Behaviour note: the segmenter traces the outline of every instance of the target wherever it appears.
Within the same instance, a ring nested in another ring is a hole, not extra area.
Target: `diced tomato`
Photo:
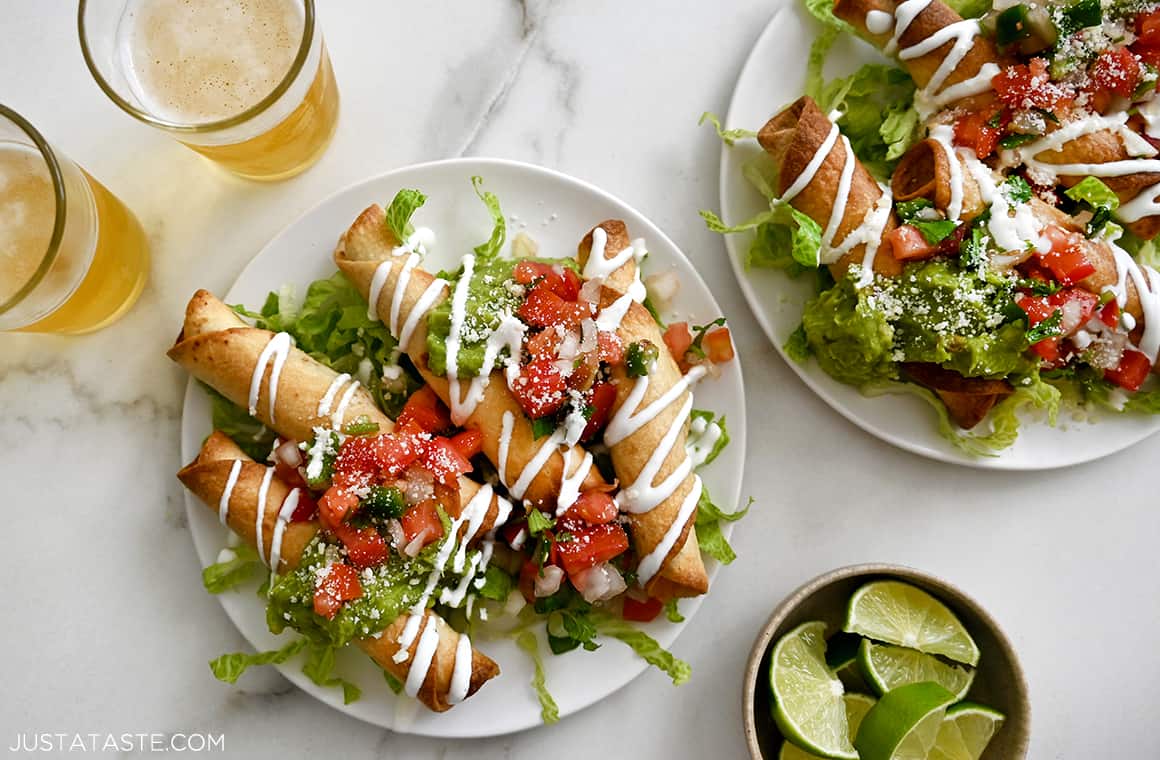
[[[505,542],[514,549],[518,550],[523,548],[523,542],[519,548],[514,546],[518,541],[519,533],[524,532],[524,540],[526,543],[527,537],[527,523],[526,518],[520,518],[519,520],[511,521],[505,524],[500,530],[500,535]]]
[[[1102,51],[1092,66],[1089,73],[1091,84],[1098,89],[1128,98],[1132,97],[1141,80],[1141,67],[1136,57],[1125,46]]]
[[[1015,64],[1004,69],[991,80],[996,93],[1001,102],[1014,109],[1028,109],[1035,108],[1051,111],[1072,98],[1072,93],[1065,87],[1051,81],[1047,60],[1043,58],[1034,58],[1027,64]]]
[[[678,362],[682,361],[692,344],[693,338],[687,322],[677,322],[669,325],[664,334],[663,339],[671,354]]]
[[[567,389],[583,392],[592,386],[600,369],[599,358],[597,352],[587,352],[580,355],[577,359],[573,361],[571,373],[567,376],[566,381]]]
[[[658,617],[664,606],[663,601],[650,597],[643,601],[639,601],[630,596],[625,596],[623,601],[622,616],[625,620],[636,622],[650,622]]]
[[[1137,39],[1136,44],[1147,47],[1160,48],[1160,10],[1154,10],[1148,13],[1141,14],[1136,17],[1134,25]]]
[[[996,148],[1003,132],[1003,125],[997,126],[992,125],[993,116],[984,112],[974,111],[969,111],[955,122],[953,142],[957,145],[973,150],[979,159],[987,158]]]
[[[323,494],[318,503],[320,521],[324,527],[332,530],[337,526],[342,524],[348,512],[357,507],[359,499],[355,494],[342,487],[332,486]]]
[[[333,563],[317,576],[313,599],[314,612],[331,620],[339,612],[345,601],[359,598],[362,594],[358,571],[352,566],[342,563]]]
[[[530,419],[536,419],[549,415],[559,410],[566,401],[567,382],[552,359],[537,359],[523,366],[511,389],[521,407]]]
[[[371,436],[357,436],[348,438],[343,444],[335,461],[335,475],[333,480],[336,485],[355,485],[373,480],[382,472],[395,477],[425,454],[428,444],[426,434],[407,431],[415,423],[408,421],[407,428],[396,428],[395,432]]]
[[[560,297],[567,301],[576,301],[579,297],[579,292],[583,283],[576,271],[568,267],[563,267],[563,273],[558,284],[553,289]]]
[[[1063,357],[1062,348],[1062,339],[1058,337],[1048,337],[1030,346],[1030,350],[1050,365],[1056,365],[1060,363]]]
[[[552,327],[559,325],[575,327],[585,318],[591,317],[591,305],[585,302],[566,301],[543,282],[533,287],[517,310],[517,315],[526,323],[535,327]]]
[[[1144,353],[1130,349],[1123,352],[1119,366],[1111,370],[1105,370],[1104,375],[1105,379],[1129,391],[1137,391],[1143,384],[1152,368],[1152,363]]]
[[[615,333],[608,331],[599,331],[597,334],[598,352],[598,357],[601,362],[605,362],[611,366],[617,366],[623,362],[625,350],[623,340]]]
[[[440,437],[433,439],[427,449],[423,458],[423,465],[435,478],[439,482],[446,486],[454,486],[459,475],[472,471],[473,467],[452,440]]]
[[[579,520],[571,519],[567,515],[558,523],[556,535],[562,537],[566,533],[569,539],[555,542],[560,564],[569,576],[574,576],[585,570],[619,555],[628,549],[629,544],[627,534],[619,523],[614,522],[600,525],[591,525]]]
[[[588,402],[592,410],[580,440],[587,441],[591,439],[605,427],[611,415],[611,409],[616,400],[617,394],[615,385],[611,383],[597,383],[592,388],[589,395]]]
[[[1060,284],[1067,286],[1073,285],[1097,271],[1086,256],[1083,249],[1085,239],[1079,233],[1069,232],[1055,225],[1050,225],[1045,229],[1044,234],[1052,244],[1050,250],[1044,254],[1039,254],[1038,258]]]
[[[1120,319],[1120,308],[1118,302],[1113,299],[1103,306],[1099,312],[1099,318],[1103,324],[1114,329],[1118,327]]]
[[[292,467],[281,461],[276,461],[274,465],[275,469],[275,477],[292,488],[296,487],[305,489],[307,485],[304,479],[296,467]]]
[[[389,556],[389,547],[387,543],[375,528],[371,527],[357,528],[345,523],[341,523],[330,529],[340,539],[347,550],[348,557],[355,566],[363,568],[376,566],[386,561]]]
[[[425,385],[409,397],[398,417],[397,422],[401,426],[412,422],[421,430],[431,433],[438,433],[448,429],[451,425],[450,415],[448,409],[430,386]]]
[[[926,259],[932,257],[938,249],[938,245],[928,243],[919,230],[912,225],[906,224],[897,227],[887,235],[886,241],[889,246],[895,259],[902,261],[908,261]]]
[[[443,533],[443,526],[436,507],[438,503],[435,499],[427,499],[409,508],[400,519],[406,545],[419,538],[422,546],[426,546],[442,537]]]
[[[477,455],[481,451],[483,438],[482,433],[476,430],[465,430],[451,438],[451,443],[459,452],[462,457],[469,459]]]
[[[556,359],[560,338],[554,329],[548,328],[530,336],[526,341],[525,346],[528,353],[533,359],[547,358]]]
[[[290,522],[304,522],[313,519],[319,510],[318,504],[305,489],[299,489],[298,502],[295,509],[290,518]]]
[[[710,362],[717,364],[725,363],[733,359],[735,355],[729,328],[722,326],[709,331],[704,337],[703,346]]]
[[[581,494],[576,501],[565,514],[581,518],[588,523],[595,525],[609,523],[618,517],[619,512],[616,502],[608,493],[598,490],[590,490]]]
[[[554,265],[544,262],[539,262],[525,259],[518,262],[513,271],[513,278],[518,284],[529,285],[540,279],[550,279],[559,276]]]

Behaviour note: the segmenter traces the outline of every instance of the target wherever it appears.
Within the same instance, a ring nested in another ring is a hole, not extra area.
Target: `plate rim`
[[[1013,472],[1036,472],[1074,466],[1107,458],[1160,433],[1160,416],[1151,430],[1143,430],[1094,455],[1087,454],[1044,461],[1017,461],[1005,456],[1003,449],[994,456],[971,456],[959,451],[947,441],[943,447],[935,448],[879,427],[870,420],[862,418],[854,408],[835,397],[827,385],[839,382],[827,376],[823,381],[809,375],[801,365],[786,354],[782,341],[775,333],[769,317],[764,310],[756,306],[761,300],[741,262],[743,253],[738,235],[728,234],[722,236],[729,255],[729,262],[750,311],[779,355],[806,387],[842,417],[866,433],[897,448],[933,460],[968,468]],[[778,36],[777,23],[782,14],[792,12],[791,2],[787,2],[776,9],[748,53],[735,82],[723,124],[724,128],[734,128],[741,92],[741,85],[758,65],[759,53]],[[725,213],[727,188],[732,177],[729,158],[731,146],[721,141],[718,177],[718,196],[721,212]],[[863,396],[863,400],[872,402],[876,398]],[[1024,420],[1023,424],[1043,424],[1038,421],[1028,422]]]
[[[724,315],[719,302],[684,251],[649,217],[617,196],[583,179],[546,167],[518,160],[494,157],[458,157],[408,164],[351,182],[329,193],[285,224],[256,251],[226,288],[224,297],[226,301],[255,265],[256,260],[289,235],[299,225],[341,196],[390,180],[398,174],[460,166],[467,168],[465,177],[484,173],[487,167],[502,167],[507,170],[537,174],[554,182],[561,182],[627,211],[643,220],[649,228],[647,237],[668,246],[696,277],[714,311]],[[539,719],[513,728],[487,732],[441,732],[415,730],[413,725],[386,724],[349,710],[338,693],[316,686],[301,670],[295,657],[285,663],[273,664],[279,673],[306,694],[349,717],[398,733],[447,739],[501,736],[538,728],[544,725]],[[736,477],[729,478],[731,503],[739,505],[745,471],[748,432],[747,413],[742,415],[741,424],[730,426],[731,448],[738,452]],[[635,656],[633,667],[625,677],[600,696],[581,704],[559,709],[561,719],[585,710],[609,698],[634,681],[652,666]],[[199,392],[197,379],[189,376],[182,400],[182,417],[178,435],[182,462],[189,461],[197,452],[186,450],[186,412]],[[705,594],[688,599],[695,604],[685,612],[682,623],[672,623],[676,630],[666,648],[675,644],[709,595]],[[216,599],[237,632],[250,648],[257,648],[237,619],[244,612],[227,603],[225,595]],[[743,368],[738,351],[735,360],[737,403],[745,411],[745,388]],[[206,510],[188,489],[182,488],[187,520]],[[709,557],[706,564],[711,587],[721,568],[721,564]],[[199,563],[206,567],[195,534],[191,528],[190,539]],[[733,534],[733,523],[725,522],[720,526],[727,539]],[[206,555],[211,565],[214,559],[211,549]]]

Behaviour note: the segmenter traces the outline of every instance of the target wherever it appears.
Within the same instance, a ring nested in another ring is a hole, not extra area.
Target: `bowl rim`
[[[836,582],[867,575],[894,576],[904,580],[917,581],[948,589],[970,608],[984,626],[988,627],[1011,664],[1011,678],[1016,687],[1016,706],[1023,725],[1023,735],[1018,741],[1018,754],[1009,760],[1021,760],[1027,756],[1032,718],[1027,681],[1016,651],[1007,635],[1000,625],[980,603],[956,585],[937,575],[910,566],[887,563],[864,563],[844,566],[822,573],[803,583],[778,603],[758,633],[746,664],[742,694],[742,713],[746,745],[752,760],[774,760],[763,753],[758,741],[754,706],[760,666],[777,629],[801,603],[824,587]],[[945,603],[940,594],[934,593],[936,597]]]

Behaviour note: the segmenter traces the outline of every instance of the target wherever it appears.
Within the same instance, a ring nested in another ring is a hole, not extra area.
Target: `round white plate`
[[[744,269],[744,256],[753,237],[749,232],[725,236],[730,259],[743,293],[768,337],[800,378],[835,410],[866,431],[895,446],[939,460],[977,467],[1019,470],[1047,469],[1077,464],[1115,453],[1160,430],[1160,416],[1103,414],[1076,420],[1063,409],[1057,428],[1025,413],[1017,443],[993,457],[974,457],[960,451],[938,434],[935,413],[925,401],[909,395],[865,397],[856,389],[832,379],[812,360],[802,365],[786,356],[782,345],[799,325],[804,304],[814,293],[810,276],[793,280],[777,270]],[[819,28],[799,0],[789,0],[780,4],[743,66],[725,121],[725,127],[757,130],[781,109],[803,95],[808,49]],[[736,224],[767,208],[765,201],[744,179],[741,167],[762,150],[753,140],[743,140],[730,147],[723,144],[720,176],[721,214],[726,224]],[[842,35],[830,56],[827,77],[846,75],[865,62],[887,62],[877,52],[851,35]]]
[[[400,188],[418,188],[429,196],[427,203],[416,215],[416,223],[434,229],[438,238],[425,266],[433,270],[456,266],[462,255],[489,237],[491,220],[472,188],[470,176],[482,175],[485,189],[495,192],[508,219],[508,240],[522,230],[539,242],[542,256],[573,256],[580,238],[599,221],[610,218],[624,219],[633,237],[645,237],[650,254],[644,266],[646,273],[673,268],[683,284],[674,305],[677,314],[700,324],[722,314],[712,295],[678,247],[645,217],[618,199],[582,181],[546,169],[510,161],[487,159],[458,159],[403,168],[360,183],[331,196],[275,237],[246,267],[224,300],[259,307],[268,292],[290,282],[303,294],[308,283],[336,271],[331,256],[337,238],[367,205],[388,202]],[[395,731],[442,737],[483,737],[516,731],[540,725],[540,706],[530,684],[533,670],[527,656],[508,639],[478,641],[476,645],[499,663],[502,673],[475,696],[444,714],[431,713],[409,698],[394,696],[374,663],[355,649],[340,653],[336,671],[363,688],[362,700],[344,706],[340,690],[319,688],[300,672],[300,662],[293,660],[279,668],[288,679],[323,702],[356,717]],[[622,643],[611,639],[595,652],[576,651],[553,657],[541,639],[549,687],[564,717],[596,702],[628,683],[649,666]],[[727,415],[732,442],[702,474],[706,486],[727,510],[738,504],[745,451],[745,408],[740,363],[735,360],[715,379],[705,381],[696,388],[696,406]],[[258,651],[281,646],[290,634],[277,637],[267,631],[263,601],[249,588],[221,595],[220,600],[235,625]],[[214,562],[227,537],[214,512],[186,492],[186,507],[195,546],[203,567]],[[191,461],[211,429],[208,396],[191,380],[185,396],[181,439],[183,461]],[[643,627],[664,646],[670,649],[684,625],[665,622],[663,618]],[[689,621],[702,600],[692,599],[681,602],[681,611]],[[708,559],[710,579],[716,575],[716,563]],[[697,673],[685,688],[696,690]]]

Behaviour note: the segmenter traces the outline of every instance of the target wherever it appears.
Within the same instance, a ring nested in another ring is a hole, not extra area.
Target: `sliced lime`
[[[939,684],[955,695],[956,700],[964,698],[975,677],[974,669],[960,665],[946,663],[931,655],[912,649],[874,642],[864,638],[859,649],[858,659],[862,672],[878,694],[907,684],[931,681]]]
[[[849,737],[852,741],[864,717],[874,704],[876,700],[872,697],[857,693],[848,693],[843,696],[848,726]],[[777,760],[817,760],[821,757],[808,752],[787,741],[782,744]]]
[[[774,704],[774,719],[784,737],[811,753],[841,760],[857,760],[858,755],[850,741],[842,685],[825,663],[825,623],[815,621],[804,623],[783,636],[775,645],[771,657],[770,682]]]
[[[936,742],[929,755],[929,760],[979,760],[990,741],[1001,726],[1006,717],[1001,712],[978,704],[964,702],[948,709],[937,736]]]
[[[875,640],[915,649],[925,653],[942,655],[952,660],[974,666],[978,663],[979,649],[957,617],[942,603],[926,592],[912,585],[897,581],[877,581],[865,585],[855,592],[849,603],[845,631],[862,635]]]
[[[854,742],[862,760],[925,760],[938,735],[947,706],[954,702],[955,696],[941,686],[931,681],[903,686],[886,693],[865,716]]]

